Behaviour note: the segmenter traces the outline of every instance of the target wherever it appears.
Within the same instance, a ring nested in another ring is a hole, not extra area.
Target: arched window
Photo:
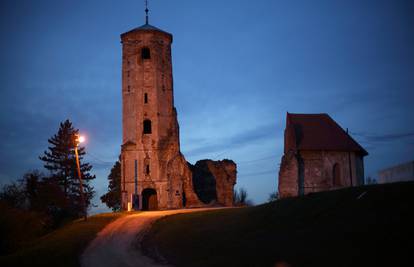
[[[341,186],[341,178],[340,167],[338,163],[335,163],[333,167],[333,184],[334,188],[336,186]]]
[[[142,59],[149,59],[151,58],[150,53],[150,49],[148,47],[144,47],[143,49],[142,47],[141,54]]]
[[[144,119],[143,126],[143,133],[146,134],[151,134],[152,130],[151,132],[151,120],[147,119],[145,121]]]

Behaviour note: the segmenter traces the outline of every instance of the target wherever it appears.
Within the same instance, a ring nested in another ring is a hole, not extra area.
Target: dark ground
[[[66,225],[46,235],[25,244],[25,246],[12,254],[0,256],[0,267],[47,266],[53,266],[66,267],[80,266],[79,257],[89,243],[95,238],[97,233],[109,223],[116,219],[126,215],[126,213],[108,213],[91,216],[87,221],[80,219]]]
[[[302,197],[285,199],[255,207],[221,210],[169,216],[156,222],[143,241],[143,246],[150,255],[161,254],[167,261],[177,266],[281,266],[275,263],[285,262],[294,267],[303,266],[414,266],[413,250],[414,234],[413,206],[414,200],[414,182],[381,185],[373,185],[312,194]]]

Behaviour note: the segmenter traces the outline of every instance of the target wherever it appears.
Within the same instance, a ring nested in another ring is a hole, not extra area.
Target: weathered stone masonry
[[[121,166],[122,208],[127,210],[129,202],[136,209],[172,209],[205,205],[198,198],[194,191],[193,180],[193,175],[189,165],[180,151],[179,136],[179,128],[176,110],[174,106],[173,85],[171,53],[172,35],[148,24],[146,24],[121,35],[122,49],[122,113],[123,137],[121,149]],[[217,179],[218,191],[217,198],[219,203],[226,205],[232,205],[233,189],[236,177],[235,170],[232,177],[226,185],[220,178]]]
[[[221,161],[203,160],[198,161],[195,165],[190,165],[193,175],[194,190],[202,202],[207,204],[214,203],[221,205],[228,206],[233,206],[233,188],[236,183],[237,165],[231,160],[226,159]]]
[[[368,153],[354,140],[332,119],[326,114],[288,114],[286,119],[285,142],[284,154],[281,161],[279,176],[279,197],[285,197],[296,196],[314,192],[364,184],[364,172],[363,159]]]

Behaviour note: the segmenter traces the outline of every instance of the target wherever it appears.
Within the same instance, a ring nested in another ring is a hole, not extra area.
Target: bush
[[[274,192],[269,194],[268,201],[269,202],[275,201],[279,199],[279,196],[278,191],[276,191]]]
[[[4,255],[12,252],[22,247],[27,243],[42,235],[46,232],[44,228],[44,223],[39,215],[39,214],[12,207],[4,202],[5,201],[0,201],[0,237],[1,235],[0,244],[0,255]]]
[[[234,189],[233,196],[233,201],[235,206],[252,206],[253,204],[251,200],[247,199],[248,195],[247,191],[243,188],[240,188],[239,191],[235,190]]]

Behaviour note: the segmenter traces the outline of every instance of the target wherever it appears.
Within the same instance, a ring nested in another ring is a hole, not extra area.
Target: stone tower
[[[198,205],[199,201],[193,190],[191,172],[187,163],[180,151],[179,138],[179,129],[176,110],[174,106],[172,67],[171,54],[172,35],[153,26],[149,25],[147,20],[146,24],[121,35],[122,51],[122,102],[123,106],[122,115],[123,134],[121,150],[121,173],[122,205],[123,209],[128,209],[129,204],[136,210],[172,209]]]

